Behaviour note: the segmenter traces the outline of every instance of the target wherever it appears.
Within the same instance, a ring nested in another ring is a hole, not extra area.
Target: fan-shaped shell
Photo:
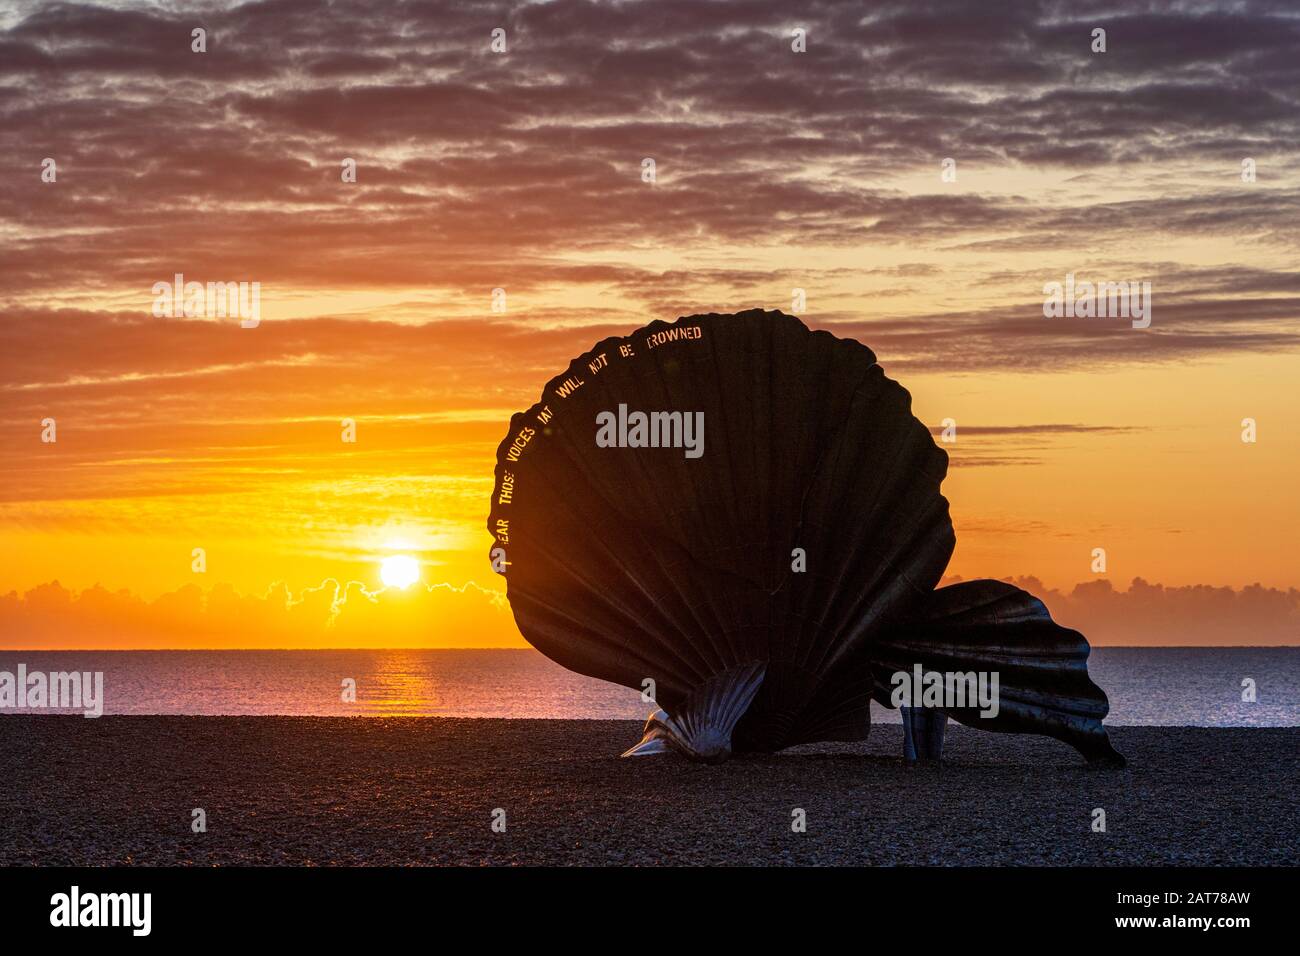
[[[793,316],[756,310],[732,315],[695,315],[602,341],[548,383],[538,404],[515,416],[500,447],[488,527],[505,556],[508,597],[522,635],[547,656],[577,672],[651,692],[667,713],[686,721],[692,696],[729,682],[751,696],[731,736],[734,749],[772,750],[809,740],[859,739],[867,734],[871,681],[868,650],[881,629],[935,589],[955,544],[946,499],[939,492],[948,458],[910,411],[910,394],[886,377],[868,347],[808,328]],[[703,413],[703,454],[691,458],[684,447],[599,447],[597,415],[618,412]]]

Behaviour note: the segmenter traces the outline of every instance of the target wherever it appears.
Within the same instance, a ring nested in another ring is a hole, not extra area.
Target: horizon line
[[[440,646],[336,647],[246,647],[78,648],[0,647],[0,652],[68,653],[201,652],[242,652],[377,651],[525,651],[543,653],[532,645],[523,647],[493,647],[471,646],[445,647]],[[1091,650],[1102,648],[1119,649],[1183,649],[1198,650],[1221,649],[1300,649],[1300,644],[1209,644],[1205,645],[1183,644],[1098,644],[1090,642]]]

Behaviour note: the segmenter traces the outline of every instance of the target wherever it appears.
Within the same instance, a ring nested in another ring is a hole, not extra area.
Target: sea
[[[644,719],[652,708],[638,691],[572,673],[533,650],[392,650],[0,651],[0,672],[16,673],[20,662],[28,672],[103,672],[105,715],[214,715],[419,716],[598,719]],[[1300,725],[1300,647],[1160,648],[1094,647],[1088,664],[1092,678],[1108,695],[1111,707],[1107,724],[1230,727],[1280,727]],[[898,712],[873,706],[878,722],[899,722]],[[2,707],[0,717],[37,710]],[[345,700],[350,681],[356,700]]]

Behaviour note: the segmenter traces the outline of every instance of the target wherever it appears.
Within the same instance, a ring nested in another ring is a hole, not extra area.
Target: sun
[[[408,555],[393,555],[382,560],[380,571],[381,580],[385,586],[404,589],[419,580],[420,575],[419,564],[416,559]]]

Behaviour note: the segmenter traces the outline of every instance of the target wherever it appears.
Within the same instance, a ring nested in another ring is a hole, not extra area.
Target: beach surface
[[[83,865],[537,865],[781,864],[786,865],[1296,865],[1300,858],[1295,839],[1300,773],[1300,728],[1251,729],[1111,727],[1112,739],[1130,761],[1127,770],[1090,769],[1069,747],[1047,738],[987,733],[950,724],[943,766],[908,767],[901,759],[901,726],[877,725],[866,743],[807,746],[771,756],[741,756],[719,766],[696,765],[672,756],[620,759],[617,755],[640,738],[640,723],[627,721],[418,718],[55,716],[0,716],[0,864]],[[193,833],[194,809],[204,810],[207,832]],[[1097,808],[1105,812],[1105,832],[1094,831]],[[492,828],[503,810],[505,832]]]

